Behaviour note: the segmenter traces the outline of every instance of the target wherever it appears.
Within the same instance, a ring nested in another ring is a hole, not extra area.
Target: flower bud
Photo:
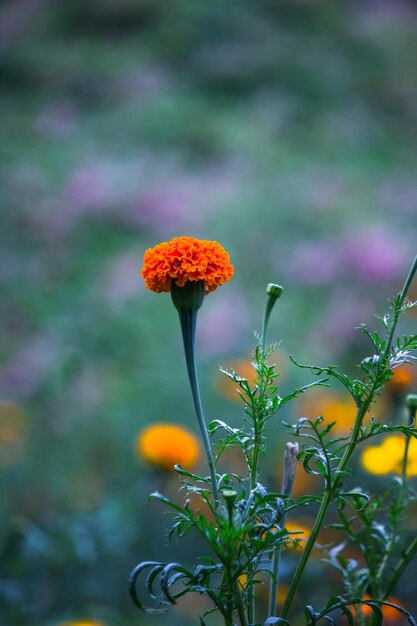
[[[416,410],[417,408],[417,394],[409,394],[406,396],[405,403],[408,408]]]
[[[288,495],[291,495],[292,488],[295,478],[297,463],[297,455],[299,451],[299,444],[294,442],[287,442],[285,449],[284,463],[283,484],[283,492]]]
[[[232,489],[225,489],[221,492],[225,500],[227,509],[227,513],[230,526],[233,526],[234,510],[235,501],[237,496],[237,492]]]
[[[222,492],[222,494],[226,501],[230,501],[233,503],[235,500],[237,496],[237,492],[235,490],[231,489],[224,489]]]
[[[280,285],[272,283],[269,283],[267,286],[266,293],[267,295],[276,299],[278,299],[281,295],[283,291],[283,287]]]

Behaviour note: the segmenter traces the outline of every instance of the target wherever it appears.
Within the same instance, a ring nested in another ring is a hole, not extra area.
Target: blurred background
[[[179,483],[166,459],[169,451],[184,464],[204,471],[185,371],[177,317],[168,295],[148,293],[139,274],[145,249],[180,234],[217,240],[229,251],[235,267],[234,280],[208,297],[200,314],[198,333],[199,368],[207,419],[239,420],[242,413],[235,389],[221,378],[217,366],[233,366],[245,376],[256,330],[260,330],[267,282],[280,282],[286,289],[273,314],[270,338],[281,342],[277,353],[283,393],[314,379],[289,363],[290,353],[303,362],[337,363],[348,372],[370,351],[363,336],[354,328],[361,322],[378,325],[372,314],[386,311],[388,297],[397,292],[416,252],[417,3],[413,0],[290,1],[114,0],[3,0],[0,7],[0,203],[2,215],[1,257],[0,434],[0,626],[134,626],[195,625],[204,604],[200,598],[181,602],[168,616],[146,617],[134,608],[126,592],[129,571],[140,559],[180,560],[192,564],[202,546],[182,544],[166,547],[163,534],[170,521],[160,506],[146,500],[155,488],[175,498]],[[281,423],[304,415],[337,417],[346,430],[353,420],[350,401],[338,388],[308,394],[277,418],[268,435],[269,456],[263,460],[264,483],[278,491],[285,430]],[[416,389],[415,373],[404,367],[382,398],[377,410],[380,420],[403,420],[403,395]],[[305,578],[303,598],[320,608],[329,591],[342,592],[336,574],[316,558]],[[354,482],[378,493],[389,485],[399,466],[378,467],[379,450],[373,450],[376,462],[358,463]],[[410,610],[417,611],[415,579],[409,571],[395,597]],[[161,430],[136,440],[144,427],[161,422],[179,426],[167,445]],[[283,565],[284,592],[299,554],[293,550]],[[290,522],[308,534],[314,508]],[[299,494],[318,488],[299,470],[297,488]],[[403,322],[403,332],[416,332],[412,313]],[[293,614],[294,625],[303,623],[301,601]],[[417,513],[407,522],[416,533]],[[230,456],[230,467],[238,468],[239,460]]]

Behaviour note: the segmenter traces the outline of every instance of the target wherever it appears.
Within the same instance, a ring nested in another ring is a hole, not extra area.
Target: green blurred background
[[[236,420],[242,412],[217,381],[216,368],[247,358],[261,324],[266,282],[279,282],[286,288],[271,321],[271,339],[282,340],[279,356],[284,392],[312,378],[289,363],[289,353],[306,362],[338,362],[348,371],[369,349],[355,327],[360,321],[374,325],[373,312],[384,313],[387,298],[397,291],[416,251],[417,4],[414,0],[290,1],[210,0],[7,0],[0,5],[0,202],[2,219],[0,263],[2,339],[0,349],[0,626],[51,626],[95,618],[107,626],[196,625],[200,601],[183,603],[166,617],[145,617],[133,607],[127,593],[127,575],[136,562],[148,558],[194,560],[200,546],[164,546],[163,532],[170,520],[145,498],[155,488],[174,495],[178,483],[174,474],[150,467],[135,454],[135,438],[140,429],[156,420],[183,424],[196,431],[183,360],[177,317],[168,296],[146,292],[139,274],[144,250],[180,234],[217,240],[229,251],[236,270],[233,281],[208,297],[200,315],[198,334],[199,365],[207,417]],[[263,461],[265,482],[275,490],[285,434],[280,419],[293,419],[307,408],[296,404],[276,422],[268,435],[270,457]],[[329,589],[340,592],[338,581],[316,560],[307,576],[304,597],[319,607]],[[407,575],[397,596],[411,610],[416,610],[415,577]],[[401,394],[413,389],[412,377],[385,401],[388,413],[401,405]],[[358,467],[360,480],[378,491],[391,477],[372,479]],[[283,572],[287,583],[296,560],[289,556]],[[404,320],[404,332],[415,330],[415,316]],[[313,586],[318,574],[327,584]]]

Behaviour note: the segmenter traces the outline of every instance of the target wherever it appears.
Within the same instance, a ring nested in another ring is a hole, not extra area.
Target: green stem
[[[395,568],[393,572],[390,580],[385,590],[384,597],[388,597],[396,585],[410,561],[417,553],[417,535],[408,547],[403,553],[402,557]]]
[[[197,420],[199,425],[209,468],[213,497],[216,510],[219,504],[219,500],[216,475],[215,466],[206,424],[203,412],[195,359],[195,350],[194,348],[197,313],[197,309],[180,309],[179,315],[182,333],[187,368]]]
[[[371,389],[365,402],[358,410],[350,441],[343,455],[336,472],[334,481],[330,489],[326,490],[310,536],[304,550],[297,567],[282,611],[282,617],[286,618],[291,607],[293,599],[297,590],[312,549],[325,517],[328,508],[332,500],[334,494],[343,476],[343,473],[351,457],[356,446],[358,437],[363,420],[372,402],[375,391],[375,384]],[[400,294],[399,301],[400,307],[396,308],[388,335],[386,347],[382,358],[383,364],[389,356],[396,326],[399,318],[400,310],[417,269],[417,256],[416,256],[410,270]],[[417,552],[417,537],[410,547],[413,546],[412,550]],[[403,560],[401,560],[399,565],[404,569],[408,561],[403,566]],[[395,580],[399,579],[399,574]]]
[[[243,603],[241,594],[237,584],[235,584],[235,595],[237,604],[237,608],[239,617],[241,624],[241,626],[248,626],[248,622],[246,618],[245,611]]]
[[[417,254],[411,267],[400,294],[400,303],[403,303],[407,294],[412,281],[417,270]],[[389,354],[390,349],[393,337],[395,331],[396,323],[398,319],[398,313],[395,320],[395,321],[391,326],[390,332],[388,338],[386,348],[384,354],[385,359]]]
[[[259,458],[259,451],[262,439],[262,434],[255,424],[255,430],[253,454],[250,476],[250,490],[255,489],[257,482],[257,478]],[[253,624],[255,620],[256,605],[253,585],[249,586],[248,603],[248,618],[249,624]],[[249,564],[248,569],[248,582],[252,581],[254,573],[253,571],[252,564]]]
[[[326,490],[318,513],[309,538],[303,550],[303,553],[295,573],[286,599],[282,610],[281,617],[286,619],[292,603],[295,594],[297,590],[307,562],[315,543],[323,522],[327,510],[332,498],[332,494],[330,490]]]
[[[410,434],[406,435],[406,439],[404,453],[402,464],[402,483],[403,497],[405,497],[407,475],[408,455],[411,436]],[[415,422],[416,408],[414,407],[409,407],[409,414],[408,427],[411,428],[414,426]]]
[[[267,330],[271,313],[276,302],[276,297],[268,296],[265,309],[263,322],[262,335],[262,351],[265,355],[266,344]]]

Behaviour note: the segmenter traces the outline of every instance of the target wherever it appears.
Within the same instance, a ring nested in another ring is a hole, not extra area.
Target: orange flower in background
[[[398,623],[402,621],[406,621],[403,615],[398,611],[392,607],[388,606],[381,606],[383,617],[384,624],[394,624]],[[362,613],[364,617],[371,617],[374,613],[371,607],[367,605],[361,605],[362,609]],[[385,600],[404,608],[400,601],[393,597],[390,597]],[[366,600],[372,600],[371,596],[365,595],[363,599]]]
[[[194,433],[183,427],[175,424],[165,423],[156,423],[146,427],[137,435],[135,446],[137,454],[151,465],[164,469],[172,470],[174,465],[178,464],[186,469],[190,469],[195,466],[200,456],[200,445],[198,440]]]
[[[14,443],[22,437],[26,428],[26,418],[21,408],[13,401],[2,400],[0,403],[0,441],[7,443]]]
[[[11,467],[16,465],[22,460],[24,451],[24,437],[27,426],[27,419],[20,406],[12,401],[4,400],[0,402],[0,467]]]
[[[213,291],[219,286],[231,279],[234,269],[230,262],[230,256],[218,242],[214,241],[201,240],[190,237],[173,238],[170,242],[163,242],[145,252],[142,273],[147,288],[158,293],[170,291],[173,278],[179,287],[183,287],[187,281],[204,281],[206,294]]]
[[[82,620],[80,621],[68,621],[59,623],[58,626],[106,626],[103,622],[95,620]]]
[[[344,434],[348,434],[354,424],[357,410],[354,401],[347,393],[341,394],[327,390],[314,391],[316,392],[308,393],[301,397],[299,401],[299,410],[301,415],[310,419],[314,419],[319,416],[323,416],[327,423],[336,422],[331,432],[339,436]]]
[[[415,370],[411,364],[403,364],[394,370],[394,374],[387,384],[387,387],[392,390],[400,392],[410,390],[415,380]]]
[[[220,395],[235,402],[242,402],[238,393],[238,385],[226,375],[217,369],[214,376],[214,386]],[[250,359],[246,358],[231,361],[224,366],[224,369],[229,370],[233,370],[242,378],[247,379],[252,388],[255,386],[257,381],[258,376]],[[277,363],[277,369],[280,373],[279,381],[281,378],[281,373],[283,357],[282,351],[276,351],[271,356],[271,362]]]
[[[233,401],[240,402],[240,398],[237,392],[238,388],[238,385],[226,375],[217,369],[214,376],[214,384],[218,392],[224,397]],[[252,388],[255,386],[257,378],[257,374],[250,360],[251,359],[241,359],[229,363],[224,369],[233,369],[241,377],[247,379]]]
[[[387,436],[380,445],[371,446],[364,450],[361,456],[361,461],[362,465],[367,472],[377,475],[382,475],[392,473],[401,474],[402,470],[402,465],[405,447],[405,436],[398,434],[394,434]],[[408,452],[407,476],[417,476],[417,440],[411,436]]]
[[[299,462],[296,469],[295,478],[292,490],[292,497],[296,499],[304,495],[317,493],[322,485],[322,478],[319,476],[310,474],[304,470],[302,463]],[[280,467],[277,474],[277,490],[280,491],[282,487],[282,467]]]

